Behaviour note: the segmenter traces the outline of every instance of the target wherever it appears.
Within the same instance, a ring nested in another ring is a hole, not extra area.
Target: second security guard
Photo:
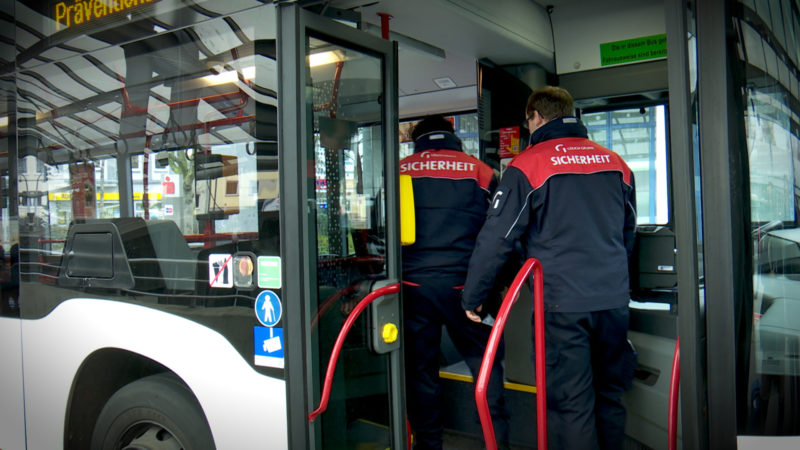
[[[400,172],[412,176],[416,222],[416,240],[414,244],[403,248],[404,318],[408,416],[415,438],[415,449],[442,449],[441,389],[439,379],[439,356],[443,325],[476,379],[491,327],[468,320],[460,306],[461,293],[477,235],[484,222],[490,198],[497,184],[493,171],[488,165],[465,153],[451,123],[441,116],[430,116],[422,120],[412,132],[415,148],[414,153],[400,161]],[[508,429],[502,389],[503,375],[500,360],[503,356],[499,353],[489,388],[489,401],[499,444],[504,445],[507,441]]]

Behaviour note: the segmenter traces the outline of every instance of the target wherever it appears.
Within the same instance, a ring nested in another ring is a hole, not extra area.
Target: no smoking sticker
[[[210,254],[208,258],[209,276],[209,286],[217,288],[229,288],[233,287],[233,266],[232,262],[233,258],[233,254]]]

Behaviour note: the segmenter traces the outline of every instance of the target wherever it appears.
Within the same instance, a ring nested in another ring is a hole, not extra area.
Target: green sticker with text
[[[650,36],[643,37],[600,44],[601,65],[604,66],[634,62],[652,59],[663,58],[667,56],[667,51],[666,34],[659,34]]]
[[[263,288],[281,289],[281,258],[276,256],[259,256],[257,259],[257,277],[258,287]]]

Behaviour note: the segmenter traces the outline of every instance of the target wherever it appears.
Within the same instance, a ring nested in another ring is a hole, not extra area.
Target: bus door
[[[667,413],[672,359],[677,337],[677,279],[675,217],[672,198],[673,190],[669,141],[669,101],[666,83],[667,61],[660,60],[641,64],[559,75],[558,85],[568,90],[575,98],[576,114],[586,127],[589,139],[616,152],[625,160],[635,176],[637,219],[636,244],[630,267],[631,289],[629,340],[638,352],[638,365],[635,369],[632,387],[622,399],[627,409],[626,433],[631,444],[662,449],[667,442]],[[520,126],[527,96],[523,83],[504,71],[481,65],[481,93],[492,101],[479,104],[479,113],[489,127],[481,130],[481,136],[496,136],[493,141],[482,141],[484,155],[490,159],[495,149],[502,169],[527,143],[529,132]],[[522,291],[504,329],[507,398],[525,398],[517,390],[532,390],[536,384],[532,353],[531,319],[532,297],[528,288]],[[533,445],[535,435],[518,432],[519,416],[533,423],[533,399],[522,402],[511,402],[511,441]],[[509,115],[502,105],[515,105],[510,108],[517,116]],[[696,284],[688,283],[684,290],[697,289]],[[513,149],[514,139],[519,139],[519,149]],[[598,82],[607,79],[615,82]]]
[[[396,45],[288,4],[280,9],[281,113],[280,140],[282,146],[281,169],[282,227],[286,300],[287,383],[291,448],[402,448],[405,444],[405,422],[402,391],[399,296],[379,298],[354,323],[340,353],[332,381],[330,400],[326,411],[309,424],[308,413],[318,407],[330,358],[338,334],[360,300],[376,288],[399,281],[399,244],[397,206],[397,114]]]

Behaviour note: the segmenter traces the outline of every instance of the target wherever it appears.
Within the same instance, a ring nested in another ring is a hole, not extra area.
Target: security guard
[[[472,322],[466,318],[460,305],[461,293],[466,275],[468,262],[478,233],[485,220],[489,199],[497,184],[493,171],[488,165],[463,152],[461,143],[449,121],[438,115],[426,117],[411,131],[416,151],[400,162],[401,173],[412,176],[416,222],[416,240],[414,244],[403,248],[403,284],[407,397],[408,416],[415,438],[415,449],[441,449],[443,425],[440,404],[439,359],[442,328],[444,324],[455,346],[476,378],[491,328],[485,324]],[[507,440],[507,415],[504,405],[502,388],[503,376],[501,364],[502,354],[498,351],[498,361],[492,374],[488,395],[498,440],[503,445]]]
[[[495,278],[517,243],[523,243],[525,257],[536,257],[542,264],[544,285],[548,436],[551,449],[622,449],[626,413],[620,397],[633,381],[634,356],[627,340],[629,291],[628,261],[633,249],[636,224],[634,174],[619,155],[589,140],[584,125],[573,114],[573,100],[569,93],[561,88],[546,86],[532,93],[526,107],[527,121],[532,132],[530,145],[511,162],[493,199],[470,262],[462,306],[470,320],[479,321],[478,312],[492,287]]]

